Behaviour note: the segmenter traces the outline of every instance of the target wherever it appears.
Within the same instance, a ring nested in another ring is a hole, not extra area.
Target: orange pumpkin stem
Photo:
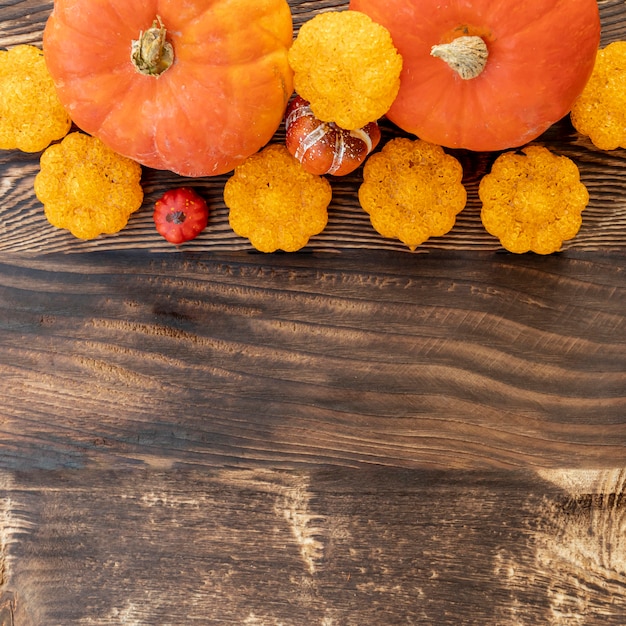
[[[465,80],[475,78],[481,74],[486,65],[488,57],[488,49],[486,44],[482,38],[478,36],[460,36],[449,43],[432,46],[431,55],[443,60]]]
[[[132,41],[131,48],[131,60],[138,72],[148,75],[158,76],[168,69],[172,64],[174,60],[174,52],[173,47],[170,43],[166,41],[166,30],[161,19],[158,15],[151,26],[148,30],[140,32],[139,39]]]

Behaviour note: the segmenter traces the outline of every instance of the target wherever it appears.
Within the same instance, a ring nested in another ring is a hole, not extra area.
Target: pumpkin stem
[[[172,64],[174,60],[174,54],[173,47],[170,43],[166,41],[166,31],[161,19],[158,15],[150,28],[144,32],[140,32],[139,39],[132,41],[131,48],[131,60],[138,72],[148,75],[158,76],[168,69]]]
[[[482,38],[478,36],[460,36],[449,43],[432,46],[431,55],[442,59],[465,80],[476,78],[484,69],[486,65],[488,56],[488,51],[487,46]]]

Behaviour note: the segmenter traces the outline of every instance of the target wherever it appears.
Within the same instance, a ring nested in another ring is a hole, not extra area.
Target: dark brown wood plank
[[[516,624],[622,626],[626,611],[624,473],[619,471],[522,473],[450,472],[326,469],[311,471],[235,470],[172,472],[140,471],[20,472],[0,482],[0,535],[4,541],[5,624],[84,626],[223,624],[271,626],[382,626],[416,624],[495,626]]]
[[[482,468],[533,467],[617,467],[626,463],[626,256],[530,256],[446,253],[410,257],[387,254],[322,256],[311,255],[151,256],[121,254],[71,255],[4,261],[0,266],[0,436],[0,465],[8,469],[137,465],[298,466],[317,465]]]
[[[212,212],[208,229],[197,239],[184,245],[185,249],[197,252],[249,251],[251,247],[247,240],[235,235],[228,224],[228,211],[223,201],[223,186],[229,175],[188,180],[166,172],[144,169],[145,203],[121,233],[87,242],[78,241],[69,233],[50,227],[43,214],[43,208],[34,195],[33,181],[38,169],[39,155],[26,155],[14,152],[0,152],[0,173],[2,177],[0,212],[0,249],[2,253],[38,254],[54,252],[76,252],[134,250],[176,252],[177,248],[166,242],[157,234],[152,221],[153,204],[164,191],[183,182],[194,185],[209,202]],[[601,152],[576,133],[566,117],[537,141],[556,152],[572,158],[580,168],[582,180],[589,188],[591,200],[585,212],[581,231],[575,239],[564,244],[563,250],[600,251],[625,251],[626,245],[626,154],[624,150]],[[330,177],[333,193],[328,225],[324,232],[311,240],[307,250],[331,252],[376,249],[411,254],[400,241],[383,239],[371,227],[368,216],[358,205],[357,191],[362,179],[360,169],[346,177]],[[496,154],[472,153],[465,151],[450,151],[462,162],[468,201],[453,230],[446,236],[429,240],[417,252],[436,250],[495,251],[500,248],[498,241],[483,229],[480,219],[480,203],[477,190],[480,178],[489,171]],[[16,0],[0,5],[0,46],[10,46],[19,43],[41,44],[41,33],[53,3],[39,0]],[[603,29],[602,46],[617,39],[626,39],[626,11],[622,0],[601,0],[600,5]],[[335,0],[312,2],[290,0],[295,29],[321,11],[347,8],[348,3]],[[383,142],[397,136],[408,136],[383,119]],[[284,130],[281,126],[272,141],[284,141]]]
[[[229,229],[221,194],[226,177],[193,181],[209,199],[214,211],[209,231],[181,250],[164,243],[152,228],[151,203],[179,177],[145,169],[146,204],[123,233],[84,244],[48,225],[31,190],[39,155],[0,154],[0,626],[40,626],[228,624],[274,626],[476,625],[623,626],[626,613],[624,474],[626,463],[626,231],[624,152],[599,153],[563,120],[541,138],[543,144],[576,160],[592,196],[580,235],[560,254],[547,257],[504,255],[480,226],[477,187],[496,155],[459,152],[470,199],[453,232],[412,253],[373,232],[355,197],[361,174],[334,181],[330,226],[300,255],[257,255]],[[21,0],[0,5],[0,46],[40,42],[52,2]],[[603,43],[626,38],[626,12],[622,0],[602,0]],[[291,2],[296,28],[319,11],[347,7],[347,2]],[[385,139],[401,133],[385,122]]]

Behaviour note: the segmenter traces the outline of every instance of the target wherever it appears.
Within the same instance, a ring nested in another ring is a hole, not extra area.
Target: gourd
[[[205,200],[191,187],[183,186],[166,191],[156,202],[153,214],[153,219],[157,231],[168,241],[175,244],[180,244],[195,239],[207,226],[209,215],[209,209]]]
[[[354,130],[346,130],[331,122],[323,122],[314,115],[308,102],[297,95],[287,107],[285,122],[286,145],[289,151],[303,166],[308,172],[318,175],[328,174],[338,176],[349,174],[359,167],[378,144],[381,138],[381,133],[377,122],[371,122],[361,128]]]
[[[225,183],[223,197],[225,203],[229,210],[229,224],[237,235],[247,238],[258,251],[269,253],[279,250],[294,252],[305,246],[311,237],[322,232],[328,223],[328,207],[332,198],[331,184],[326,178],[308,172],[296,158],[291,155],[286,146],[280,143],[271,143],[261,151],[251,156],[242,164],[236,167],[233,174]]]
[[[286,56],[293,39],[292,12],[285,0],[63,0],[56,0],[44,33],[44,55],[61,101],[77,126],[100,139],[113,150],[151,168],[169,170],[185,176],[218,175],[229,171],[267,143],[280,125],[288,101],[293,91],[293,74]]]
[[[461,2],[446,0],[351,0],[350,9],[363,12],[388,29],[403,61],[399,92],[386,116],[399,127],[427,141],[451,148],[463,148],[478,151],[496,151],[520,146],[533,140],[568,113],[591,75],[600,38],[599,10],[596,0],[468,0]]]
[[[144,192],[141,183],[142,169],[138,163],[114,152],[99,139],[80,132],[72,132],[64,137],[62,141],[54,143],[43,152],[40,159],[40,169],[34,180],[34,188],[37,198],[44,206],[44,213],[48,221],[57,228],[69,230],[75,237],[86,240],[93,239],[103,234],[115,234],[126,226],[131,215],[142,207]]]

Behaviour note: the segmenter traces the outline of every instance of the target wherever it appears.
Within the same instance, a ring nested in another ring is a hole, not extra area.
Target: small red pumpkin
[[[168,241],[175,244],[180,244],[193,239],[207,227],[209,211],[206,201],[189,187],[181,187],[167,191],[156,203],[153,218],[157,231]]]
[[[350,131],[341,128],[334,123],[323,122],[314,115],[308,102],[297,95],[288,106],[285,119],[286,145],[290,153],[301,162],[304,168],[312,174],[323,175],[328,174],[340,176],[350,173],[360,166],[369,154],[379,143],[381,135],[377,122],[371,122],[362,128]]]
[[[386,116],[397,126],[429,142],[452,148],[464,148],[479,151],[503,150],[528,143],[568,113],[590,76],[600,40],[600,24],[597,0],[465,0],[461,2],[449,0],[351,0],[350,9],[363,12],[390,31],[393,41],[403,58],[400,91]],[[460,63],[452,58],[461,54],[458,49],[466,43],[474,48],[474,61],[483,57],[484,63],[481,71],[465,72],[463,66],[473,65],[466,59]]]
[[[113,150],[152,168],[168,170],[187,176],[218,175],[231,170],[266,144],[282,122],[286,105],[293,91],[293,74],[286,56],[293,39],[292,16],[287,0],[144,0],[137,2],[126,0],[57,0],[45,27],[43,43],[45,59],[56,86],[59,97],[72,119],[82,130],[99,138]]]

